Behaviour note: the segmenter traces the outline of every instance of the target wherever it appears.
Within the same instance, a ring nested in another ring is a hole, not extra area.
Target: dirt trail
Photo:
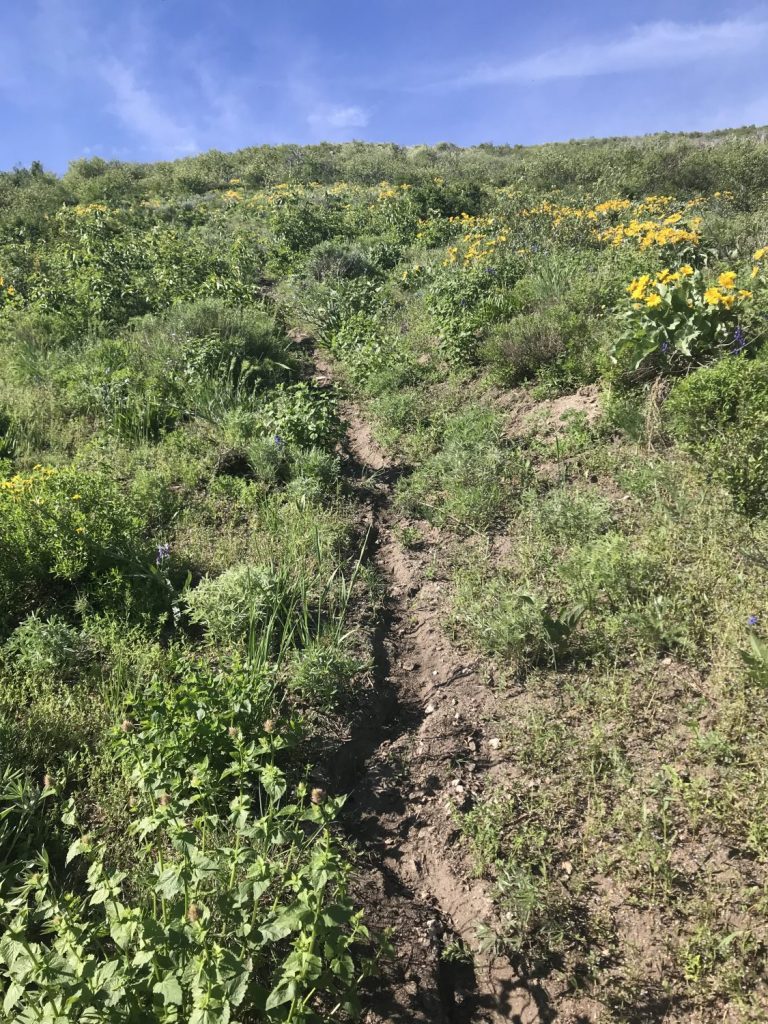
[[[354,724],[350,740],[339,753],[329,783],[349,793],[344,822],[361,851],[360,894],[375,927],[391,929],[394,953],[368,1001],[367,1024],[407,1021],[452,1024],[511,1021],[526,1024],[552,1019],[543,990],[519,977],[506,959],[484,948],[483,935],[494,935],[494,910],[486,885],[468,875],[459,846],[453,808],[470,806],[478,778],[491,769],[499,754],[493,726],[499,699],[480,674],[481,667],[452,646],[440,625],[445,585],[427,576],[431,547],[441,543],[437,532],[422,524],[426,544],[418,551],[405,547],[396,537],[402,522],[392,508],[393,486],[402,470],[384,455],[355,406],[343,409],[349,425],[345,450],[346,470],[367,506],[370,526],[370,559],[387,587],[374,638],[374,682],[367,707]],[[334,368],[320,356],[316,360],[319,381],[330,381]],[[462,944],[472,955],[470,964],[455,956]]]

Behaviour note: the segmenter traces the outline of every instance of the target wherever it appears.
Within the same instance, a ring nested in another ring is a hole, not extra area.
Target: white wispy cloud
[[[152,93],[138,82],[135,71],[117,59],[113,58],[100,65],[99,73],[111,92],[110,109],[132,133],[136,135],[157,152],[170,155],[180,155],[195,151],[198,147],[193,134],[188,127],[163,110]]]
[[[357,127],[364,127],[368,124],[370,117],[368,110],[356,105],[333,105],[317,108],[308,114],[307,120],[311,126],[317,129],[345,129]]]
[[[583,40],[510,61],[500,60],[483,64],[432,84],[438,90],[510,83],[543,82],[566,78],[576,78],[632,72],[684,65],[704,60],[720,61],[759,52],[768,42],[768,20],[739,18],[713,23],[688,24],[669,21],[659,21],[635,26],[623,36],[600,40]]]

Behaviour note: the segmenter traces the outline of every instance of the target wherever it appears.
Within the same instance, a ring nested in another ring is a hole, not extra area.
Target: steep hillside
[[[417,148],[356,144],[251,149],[150,165],[78,161],[59,179],[35,165],[0,175],[0,982],[6,1018],[21,1021],[388,1021],[749,1022],[768,1020],[768,781],[764,755],[768,732],[768,144],[761,128],[703,135],[594,140],[538,147]]]

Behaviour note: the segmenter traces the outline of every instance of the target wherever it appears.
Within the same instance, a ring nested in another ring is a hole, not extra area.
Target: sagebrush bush
[[[496,325],[491,330],[482,347],[482,360],[491,364],[505,382],[512,384],[532,377],[544,366],[553,362],[566,351],[566,340],[556,314],[546,310],[541,312],[521,315],[508,322]]]
[[[304,272],[318,282],[357,278],[372,272],[374,268],[358,245],[344,244],[337,241],[328,241],[316,245],[308,252]]]
[[[2,647],[3,660],[30,681],[57,680],[63,684],[77,677],[90,652],[88,642],[81,632],[55,613],[45,619],[33,612],[19,624]]]

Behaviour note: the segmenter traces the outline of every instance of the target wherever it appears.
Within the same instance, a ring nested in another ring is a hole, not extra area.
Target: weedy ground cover
[[[493,882],[507,955],[564,999],[587,999],[596,1020],[763,1018],[766,1012],[767,708],[765,377],[768,314],[767,147],[747,132],[709,139],[668,137],[532,148],[273,147],[144,166],[78,160],[60,180],[35,167],[0,175],[0,780],[0,985],[5,1014],[19,1020],[300,1021],[354,1016],[367,927],[348,893],[350,858],[332,821],[341,802],[313,783],[313,763],[333,746],[368,655],[353,607],[366,600],[358,524],[336,451],[343,432],[335,390],[316,384],[295,333],[309,332],[334,356],[345,386],[407,469],[396,488],[404,538],[416,537],[421,519],[442,531],[451,595],[446,624],[456,639],[489,659],[513,709],[500,732],[504,765],[456,817],[475,870]],[[573,410],[565,422],[547,413],[569,395]],[[596,416],[578,411],[587,388]]]
[[[444,565],[454,582],[448,623],[457,639],[491,659],[514,707],[503,737],[507,761],[470,810],[456,813],[478,872],[495,881],[505,948],[526,973],[548,980],[560,999],[597,999],[600,1020],[684,1019],[728,1005],[733,1020],[758,1020],[765,1013],[765,776],[756,753],[765,729],[763,620],[766,594],[761,378],[766,334],[764,195],[739,212],[733,193],[555,197],[535,200],[523,189],[501,188],[479,208],[421,219],[398,267],[367,271],[368,286],[328,280],[301,293],[301,271],[280,288],[289,314],[325,339],[373,418],[381,439],[411,467],[398,487],[404,519],[426,520],[446,531]],[[566,422],[547,420],[547,404],[586,385],[600,395],[596,420],[575,410]],[[294,299],[318,294],[314,313]]]
[[[143,229],[147,213],[139,207],[110,210],[100,204],[61,210],[46,228],[50,265],[36,259],[18,289],[4,276],[3,444],[0,687],[1,778],[0,971],[4,1014],[19,1020],[303,1020],[354,1013],[356,983],[364,964],[351,951],[368,933],[347,893],[349,862],[332,825],[340,803],[313,784],[308,752],[319,747],[364,660],[364,645],[347,623],[348,604],[358,583],[354,524],[341,489],[335,446],[342,430],[333,396],[309,382],[306,360],[293,349],[258,295],[254,273],[238,292],[207,239],[193,261],[189,231]],[[25,242],[17,239],[3,254],[23,260]],[[227,283],[205,288],[205,275],[222,272]]]

